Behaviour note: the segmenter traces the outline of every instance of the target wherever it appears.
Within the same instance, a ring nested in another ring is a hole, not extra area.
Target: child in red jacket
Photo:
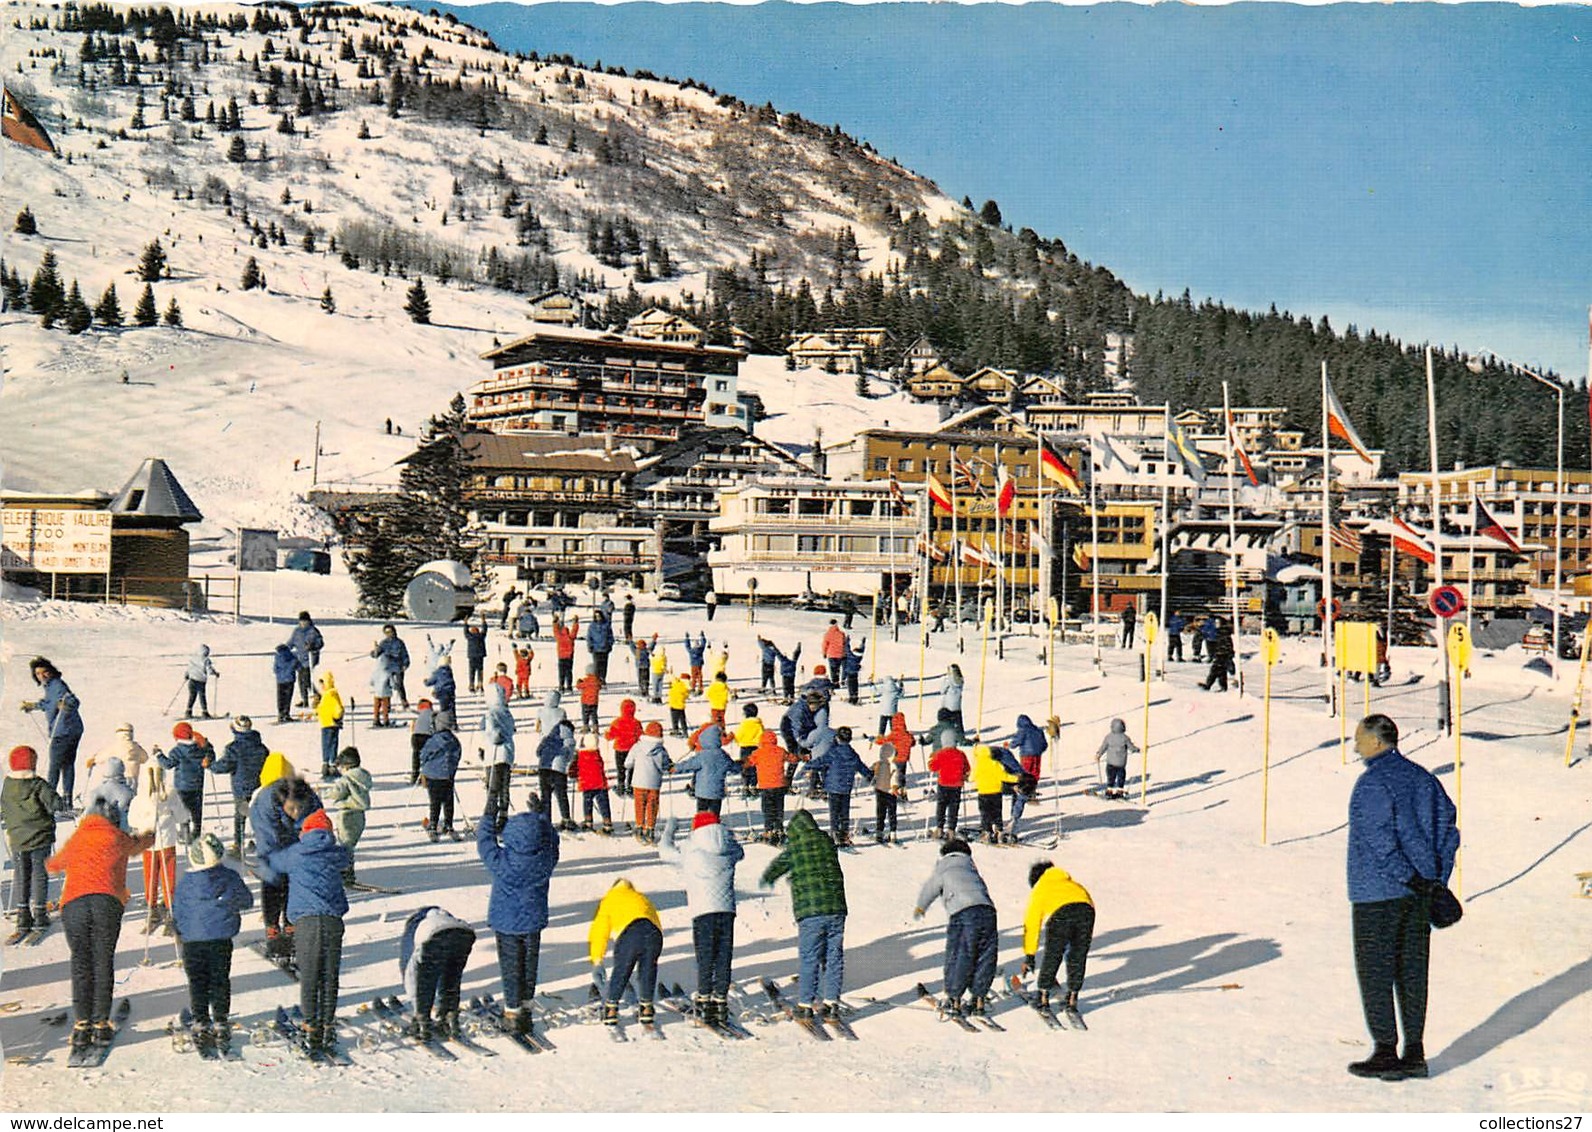
[[[604,835],[611,835],[613,831],[609,794],[606,773],[595,732],[588,731],[582,734],[577,750],[576,761],[577,782],[583,798],[583,820],[581,828],[586,831],[593,831],[593,807],[600,811],[603,823],[601,831]]]
[[[519,698],[528,698],[530,694],[530,679],[531,665],[534,658],[534,650],[527,646],[514,649],[516,693]]]
[[[623,795],[627,793],[625,769],[626,761],[631,750],[640,739],[642,732],[641,722],[636,718],[636,702],[628,698],[621,701],[619,715],[607,729],[606,737],[612,746],[615,758],[615,773],[616,789]]]

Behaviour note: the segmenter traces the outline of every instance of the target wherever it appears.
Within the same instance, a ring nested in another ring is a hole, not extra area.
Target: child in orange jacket
[[[531,665],[535,655],[532,647],[514,648],[515,664],[515,693],[520,698],[528,698],[530,694],[530,677]]]

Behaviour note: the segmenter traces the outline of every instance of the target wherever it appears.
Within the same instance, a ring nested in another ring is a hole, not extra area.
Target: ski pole
[[[180,696],[183,690],[187,686],[188,680],[184,677],[181,681],[178,688],[166,705],[162,712],[162,716],[169,716],[176,699]]]
[[[218,716],[222,714],[219,707],[219,692],[220,674],[216,673],[214,678],[215,680],[215,687],[214,692],[211,697],[211,707],[214,713]]]

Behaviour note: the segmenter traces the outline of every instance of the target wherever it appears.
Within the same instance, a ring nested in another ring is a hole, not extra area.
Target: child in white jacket
[[[146,904],[149,910],[145,931],[149,933],[162,923],[166,925],[167,934],[171,934],[170,911],[176,883],[176,850],[185,827],[189,825],[192,816],[176,791],[168,789],[163,768],[152,762],[143,767],[140,789],[129,806],[127,821],[136,836],[154,833],[154,843],[142,855]]]

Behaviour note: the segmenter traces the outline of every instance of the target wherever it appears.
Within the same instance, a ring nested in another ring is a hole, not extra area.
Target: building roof
[[[578,342],[594,344],[611,344],[617,347],[667,352],[716,354],[725,356],[744,357],[744,351],[729,347],[675,343],[654,339],[621,334],[614,331],[598,330],[549,323],[535,324],[536,328],[529,333],[479,355],[485,360],[491,360],[508,354],[521,347],[541,342]]]
[[[728,427],[690,428],[677,439],[663,444],[637,462],[637,468],[659,475],[668,475],[670,469],[684,470],[694,464],[699,454],[707,450],[730,450],[751,445],[767,453],[771,459],[787,465],[799,474],[810,474],[810,469],[786,449],[738,428]]]
[[[146,459],[112,499],[109,509],[113,514],[135,515],[147,517],[175,519],[183,523],[202,521],[203,515],[182,487],[163,459],[152,457]]]
[[[522,432],[469,433],[463,439],[463,446],[472,463],[485,468],[548,471],[598,471],[627,474],[636,471],[633,449],[626,446],[614,446],[610,434],[589,434],[573,435],[526,431]]]

